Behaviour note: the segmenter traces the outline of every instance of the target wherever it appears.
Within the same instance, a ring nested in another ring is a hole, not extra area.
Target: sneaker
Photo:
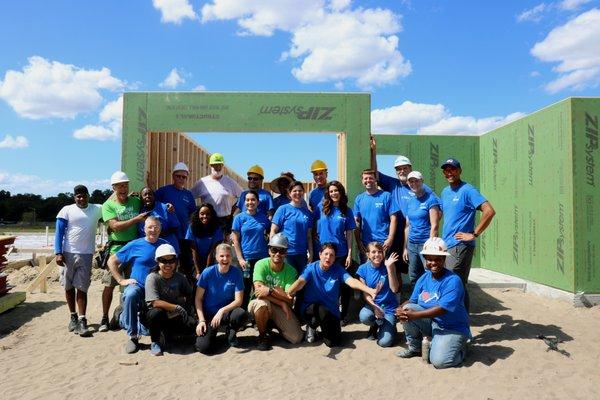
[[[309,343],[314,343],[316,340],[316,330],[313,328],[309,326],[307,327],[306,336],[306,342]]]
[[[258,350],[262,351],[266,351],[271,350],[272,347],[271,346],[268,338],[265,334],[264,336],[259,336],[258,341]]]
[[[350,318],[346,316],[347,317],[344,317],[341,321],[341,326],[344,327],[350,324],[351,322]]]
[[[163,354],[162,348],[161,348],[160,344],[156,342],[152,342],[150,346],[150,354],[154,356],[162,356]]]
[[[227,333],[227,336],[228,342],[230,346],[235,348],[239,347],[239,343],[236,334],[238,333],[233,329],[229,329]]]
[[[68,325],[68,332],[74,332],[77,327],[78,323],[78,319],[77,314],[73,313],[70,317],[70,321]]]
[[[99,327],[98,330],[100,332],[107,332],[109,329],[109,321],[107,316],[103,316]]]
[[[410,358],[418,356],[421,356],[421,351],[415,350],[408,348],[407,349],[403,349],[397,352],[396,355],[397,356],[401,358]]]
[[[119,330],[120,328],[120,315],[122,314],[123,310],[122,306],[120,305],[119,305],[114,309],[112,317],[107,327],[111,330]]]
[[[79,334],[79,336],[84,337],[91,337],[93,333],[92,329],[88,327],[86,318],[80,318],[78,322],[77,329],[76,327],[75,333]]]
[[[138,351],[139,347],[138,339],[136,338],[129,338],[125,346],[125,353],[130,354],[134,353]]]
[[[370,327],[368,332],[366,338],[370,340],[377,340],[378,326],[376,325]]]

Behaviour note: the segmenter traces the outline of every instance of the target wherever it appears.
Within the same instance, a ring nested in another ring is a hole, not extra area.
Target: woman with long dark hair
[[[199,277],[203,269],[214,262],[214,248],[225,239],[214,207],[208,203],[203,203],[198,208],[191,216],[190,221],[190,225],[187,231],[185,239],[191,241],[191,247],[195,270],[195,279]]]

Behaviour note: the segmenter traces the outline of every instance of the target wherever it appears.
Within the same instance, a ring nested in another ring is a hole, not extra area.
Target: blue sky
[[[416,133],[479,134],[569,96],[597,96],[600,79],[600,9],[599,0],[507,1],[244,0],[144,0],[88,2],[72,1],[0,1],[0,185],[0,189],[49,195],[70,190],[75,183],[84,182],[92,189],[108,187],[108,177],[120,167],[120,142],[121,92],[130,90],[145,91],[292,91],[309,92],[366,91],[372,94],[372,129],[378,133]],[[227,163],[240,173],[256,162],[264,166],[269,180],[283,170],[293,170],[300,179],[310,179],[308,164],[317,157],[329,162],[332,177],[335,173],[335,138],[329,135],[194,135],[208,151],[224,151]],[[280,148],[293,148],[299,156],[290,161]],[[247,149],[259,144],[263,150],[248,155]]]

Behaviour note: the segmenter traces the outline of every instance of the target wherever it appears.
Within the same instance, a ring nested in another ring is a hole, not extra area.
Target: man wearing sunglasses
[[[248,186],[248,190],[243,191],[238,199],[236,206],[237,207],[236,214],[245,211],[245,195],[251,190],[256,191],[259,195],[259,201],[257,213],[264,215],[266,217],[271,218],[274,213],[274,205],[272,195],[268,191],[263,189],[264,173],[263,168],[258,165],[254,165],[249,168],[247,172]]]
[[[196,324],[194,318],[189,315],[185,305],[192,294],[192,289],[185,276],[176,271],[178,260],[176,250],[170,244],[162,244],[156,249],[155,258],[159,268],[148,275],[145,282],[145,300],[148,307],[144,323],[150,332],[151,342],[150,353],[155,356],[163,355],[163,350],[168,338],[178,334],[193,334]]]
[[[292,300],[285,292],[296,279],[297,275],[295,268],[284,262],[288,246],[288,239],[280,232],[271,237],[269,244],[269,257],[261,260],[255,264],[253,278],[255,292],[254,293],[255,298],[248,304],[248,311],[254,318],[259,333],[258,342],[258,350],[267,350],[271,348],[268,333],[268,324],[270,319],[284,338],[292,344],[297,344],[301,342],[303,335],[299,321],[292,310]]]
[[[184,162],[177,162],[173,168],[172,175],[172,184],[163,186],[155,191],[155,197],[158,202],[173,205],[178,220],[180,225],[176,235],[179,243],[180,255],[180,268],[182,272],[191,274],[193,265],[190,246],[188,241],[185,238],[189,223],[190,216],[195,210],[196,206],[194,197],[190,190],[186,189],[189,176],[189,168]]]

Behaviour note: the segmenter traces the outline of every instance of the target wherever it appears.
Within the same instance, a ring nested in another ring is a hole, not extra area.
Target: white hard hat
[[[288,240],[285,235],[282,234],[284,233],[277,233],[273,235],[269,241],[268,245],[271,247],[277,247],[287,249],[288,247]]]
[[[173,246],[169,244],[162,244],[156,249],[155,254],[155,260],[157,260],[162,257],[170,255],[177,256],[177,254]]]
[[[120,171],[116,171],[116,172],[112,174],[110,182],[111,184],[112,185],[125,182],[129,182],[130,181],[128,177],[124,172]]]
[[[412,178],[418,179],[419,180],[423,180],[423,176],[421,172],[417,171],[413,171],[409,173],[407,177],[407,180],[409,180]]]
[[[189,173],[189,170],[187,165],[183,162],[179,162],[175,164],[172,171],[173,173],[177,171],[184,171]]]
[[[451,255],[447,251],[447,246],[443,239],[438,237],[434,237],[427,240],[423,246],[422,250],[419,254],[426,255],[434,255],[447,256]]]
[[[394,167],[402,166],[407,165],[412,165],[411,161],[406,157],[401,155],[396,158],[394,163]]]

